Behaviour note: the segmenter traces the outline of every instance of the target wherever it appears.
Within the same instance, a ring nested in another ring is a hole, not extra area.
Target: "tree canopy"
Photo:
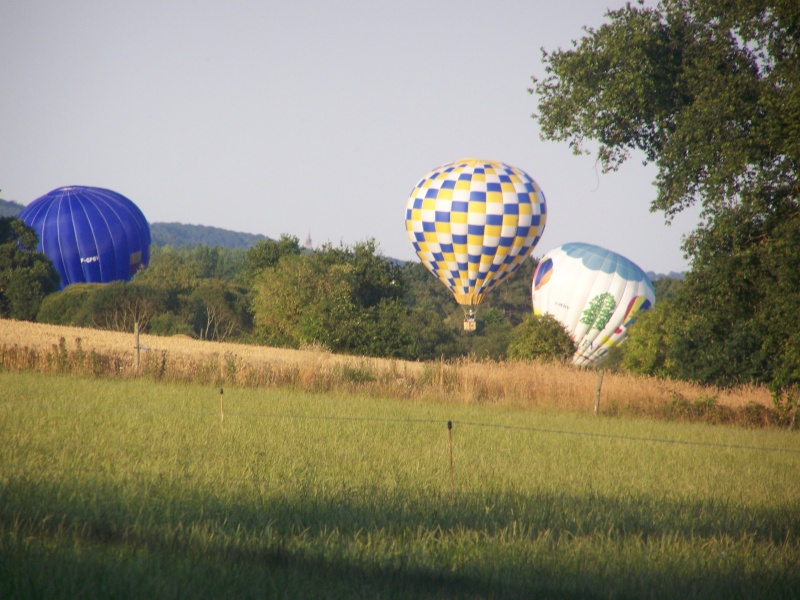
[[[272,260],[267,261],[255,279],[253,304],[256,334],[267,343],[297,347],[304,345],[318,344],[336,352],[406,358],[430,357],[445,344],[450,334],[442,321],[431,320],[424,310],[410,307],[404,303],[405,283],[403,269],[376,253],[375,241],[367,241],[351,248],[327,246],[309,255],[292,251],[278,252]],[[427,330],[424,335],[418,335],[418,327],[424,323]],[[265,252],[257,252],[262,259]],[[267,244],[260,250],[269,250]]]
[[[586,140],[598,142],[598,159],[606,171],[615,169],[636,150],[657,166],[657,197],[651,206],[669,216],[696,202],[702,203],[706,218],[711,218],[733,205],[768,196],[777,204],[787,199],[797,200],[799,194],[800,134],[800,3],[794,0],[662,0],[656,8],[632,5],[608,13],[609,22],[596,29],[586,28],[584,37],[569,49],[542,53],[547,77],[535,81],[533,90],[540,96],[538,117],[544,138],[568,141],[576,153],[585,152]]]
[[[657,194],[650,209],[663,211],[667,220],[686,207],[700,203],[702,221],[682,246],[691,261],[691,270],[667,303],[634,325],[627,353],[637,348],[647,354],[624,362],[642,371],[721,385],[751,382],[771,384],[779,402],[793,393],[796,403],[800,386],[800,286],[798,256],[800,225],[800,4],[795,0],[662,0],[655,8],[629,4],[607,14],[608,22],[596,29],[588,28],[569,50],[543,51],[546,76],[530,89],[539,96],[538,115],[543,139],[567,141],[576,153],[586,152],[586,141],[597,143],[597,158],[606,171],[615,169],[635,152],[657,166]]]
[[[35,232],[21,221],[12,217],[1,217],[0,222],[0,317],[28,320],[34,319],[44,296],[57,290],[61,278],[50,261],[43,253],[36,251],[38,240]]]

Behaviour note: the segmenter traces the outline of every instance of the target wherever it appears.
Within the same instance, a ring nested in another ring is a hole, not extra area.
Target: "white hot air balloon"
[[[578,346],[572,363],[582,366],[593,366],[601,363],[610,348],[621,343],[639,312],[649,309],[655,302],[655,293],[652,283],[642,269],[625,257],[597,246],[583,243],[567,243],[552,250],[543,256],[533,276],[532,299],[534,314],[550,314],[564,325]]]

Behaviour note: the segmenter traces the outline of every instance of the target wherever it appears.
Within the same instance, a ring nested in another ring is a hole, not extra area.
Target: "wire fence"
[[[380,424],[387,425],[446,427],[449,452],[449,494],[452,502],[456,502],[456,465],[453,448],[453,436],[468,429],[504,430],[518,434],[537,434],[585,438],[606,441],[620,441],[635,444],[657,444],[692,447],[704,447],[737,452],[783,453],[794,456],[800,455],[800,448],[735,444],[697,440],[623,435],[594,431],[584,431],[482,421],[433,418],[408,418],[346,415],[326,415],[283,412],[226,409],[222,389],[220,389],[219,412],[206,407],[197,409],[143,408],[122,405],[104,406],[102,410],[111,410],[116,412],[161,415],[191,415],[206,419],[218,419],[224,428],[225,419],[255,419]],[[189,480],[212,480],[217,483],[242,484],[273,488],[284,484],[264,475],[225,473],[221,475],[193,471],[185,467],[161,469],[120,467],[113,464],[101,466],[67,465],[37,468],[34,473],[22,472],[12,474],[15,465],[6,463],[5,468],[0,466],[0,479],[35,480],[42,477],[53,478],[92,476],[102,478],[122,476],[154,482],[177,482]],[[79,414],[86,414],[94,409],[85,405],[58,403],[57,410],[72,409]],[[347,490],[376,491],[371,488],[345,481]],[[0,402],[0,406],[30,406],[30,402]],[[55,409],[56,403],[38,402],[39,407]]]
[[[223,393],[220,389],[220,409],[219,413],[205,409],[194,409],[190,410],[143,408],[119,405],[103,409],[124,412],[159,414],[174,414],[219,417],[222,422],[226,418],[247,418],[254,417],[281,420],[297,420],[343,422],[390,423],[411,425],[418,424],[426,424],[446,426],[450,429],[464,427],[484,428],[532,433],[627,441],[632,442],[706,447],[723,449],[800,454],[800,448],[760,446],[680,439],[634,436],[587,431],[581,431],[499,423],[453,419],[417,418],[401,418],[343,415],[322,415],[261,411],[226,410],[223,403]],[[0,401],[0,406],[27,406],[31,403]],[[60,404],[60,408],[73,408],[77,411],[86,410],[79,405],[68,405]]]

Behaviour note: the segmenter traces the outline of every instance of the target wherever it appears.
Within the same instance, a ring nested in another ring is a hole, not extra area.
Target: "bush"
[[[60,291],[45,297],[35,318],[38,322],[59,325],[83,326],[87,327],[92,325],[92,317],[86,306],[93,289],[101,284],[73,284]]]
[[[510,343],[508,349],[508,359],[514,361],[543,359],[548,360],[566,361],[570,359],[577,349],[574,341],[562,324],[550,315],[530,315],[512,331]]]
[[[162,336],[169,336],[181,334],[195,337],[195,333],[190,324],[186,323],[182,317],[170,312],[165,312],[152,317],[149,322],[149,333]]]

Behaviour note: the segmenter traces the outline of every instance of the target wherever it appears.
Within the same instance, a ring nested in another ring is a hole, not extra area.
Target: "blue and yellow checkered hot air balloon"
[[[500,162],[474,159],[462,159],[435,169],[423,177],[414,188],[408,200],[406,210],[406,232],[423,264],[449,288],[460,305],[470,307],[480,304],[490,290],[516,270],[530,254],[542,235],[546,219],[546,205],[544,193],[532,178],[522,170]]]

